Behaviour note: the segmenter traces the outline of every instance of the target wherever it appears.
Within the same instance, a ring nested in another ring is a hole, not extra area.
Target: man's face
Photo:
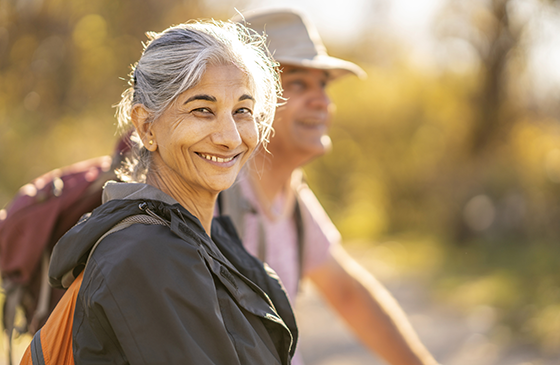
[[[274,123],[275,134],[271,139],[268,147],[274,158],[291,159],[302,164],[316,157],[323,155],[330,146],[330,140],[327,135],[333,107],[326,93],[326,88],[328,81],[328,73],[324,70],[291,66],[284,66],[281,75],[281,81],[283,89],[283,96],[286,100],[285,104],[277,108]]]

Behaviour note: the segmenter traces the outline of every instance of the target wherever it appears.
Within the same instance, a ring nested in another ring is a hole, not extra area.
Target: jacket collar
[[[175,199],[158,189],[150,185],[143,183],[126,183],[113,181],[109,181],[105,184],[103,192],[102,202],[105,203],[112,200],[135,200],[144,199],[161,201],[167,204],[172,205],[179,204]]]

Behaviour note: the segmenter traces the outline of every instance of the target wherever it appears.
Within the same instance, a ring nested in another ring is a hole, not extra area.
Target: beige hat
[[[329,56],[317,30],[306,16],[293,9],[264,9],[245,12],[241,15],[236,16],[231,20],[242,23],[261,34],[266,34],[268,47],[275,60],[282,64],[329,70],[330,75],[332,79],[351,73],[355,74],[361,78],[365,78],[366,74],[364,70],[352,62]]]

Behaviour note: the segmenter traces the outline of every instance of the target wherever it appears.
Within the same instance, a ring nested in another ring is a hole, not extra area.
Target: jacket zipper
[[[143,202],[138,205],[139,209],[145,212],[150,216],[153,218],[158,220],[165,224],[166,226],[170,227],[170,223],[166,221],[166,220],[159,216],[151,210],[149,208],[147,203],[145,202]]]

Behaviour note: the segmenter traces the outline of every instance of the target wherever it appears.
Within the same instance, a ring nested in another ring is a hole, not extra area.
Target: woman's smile
[[[203,153],[196,152],[197,155],[210,162],[212,162],[216,163],[216,165],[227,167],[231,166],[233,164],[227,164],[232,161],[241,155],[241,153],[233,155],[229,157],[221,157],[216,155]]]

